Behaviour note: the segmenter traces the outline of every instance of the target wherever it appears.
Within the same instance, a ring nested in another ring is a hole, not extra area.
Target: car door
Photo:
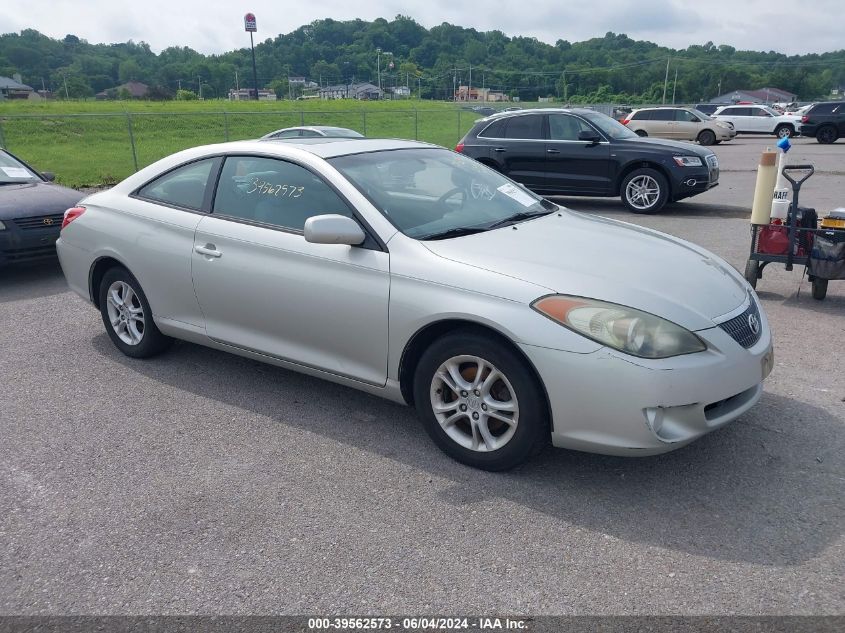
[[[610,145],[606,142],[595,143],[579,140],[580,131],[597,132],[586,121],[574,115],[562,113],[548,114],[548,124],[549,138],[546,144],[546,158],[547,190],[556,193],[569,193],[602,195],[607,193],[610,187]]]
[[[491,146],[491,153],[496,161],[503,166],[503,173],[531,189],[542,191],[546,184],[546,152],[543,128],[544,118],[542,114],[520,114],[508,118],[504,130],[505,138],[498,142],[494,141]]]
[[[349,204],[321,177],[302,165],[274,158],[250,156],[228,156],[223,164],[213,203],[212,213],[198,224],[194,243],[193,283],[204,316],[207,335],[216,341],[376,385],[385,385],[388,344],[389,255],[370,234],[362,246],[308,243],[303,236],[304,221],[313,215],[336,214],[356,217]]]
[[[651,130],[650,135],[658,137],[671,139],[678,138],[677,125],[675,114],[675,110],[670,108],[659,108],[652,111],[651,118]]]
[[[674,110],[676,136],[674,137],[681,140],[695,140],[702,126],[700,119],[687,110],[679,109]]]
[[[765,109],[761,107],[751,107],[751,115],[749,118],[749,124],[753,127],[753,131],[760,133],[773,133],[775,126],[775,119],[773,115]]]
[[[209,208],[214,181],[220,160],[217,156],[193,161],[174,168],[143,185],[130,195],[123,207],[120,217],[120,226],[111,227],[122,244],[118,249],[125,263],[145,289],[148,300],[157,318],[167,319],[201,329],[203,324],[203,316],[194,294],[191,276],[192,250],[196,228]],[[110,227],[101,227],[106,232]]]

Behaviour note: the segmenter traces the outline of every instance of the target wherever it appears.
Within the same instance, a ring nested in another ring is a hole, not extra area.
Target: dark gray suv
[[[479,120],[457,145],[456,150],[497,170],[541,195],[619,196],[628,209],[636,213],[655,213],[667,203],[697,195],[717,185],[719,176],[718,158],[710,149],[685,143],[651,138],[642,138],[610,117],[588,109],[536,109],[498,114]]]

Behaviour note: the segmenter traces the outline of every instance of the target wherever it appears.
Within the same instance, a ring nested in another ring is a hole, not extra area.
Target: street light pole
[[[254,48],[253,33],[257,31],[257,24],[255,15],[252,13],[247,13],[244,17],[245,32],[246,31],[250,33],[250,37],[254,85],[255,95],[255,100],[259,100],[258,89],[257,72]]]

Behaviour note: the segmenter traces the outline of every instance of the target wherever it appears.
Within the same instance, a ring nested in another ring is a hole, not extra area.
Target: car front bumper
[[[773,363],[771,335],[766,324],[760,340],[749,349],[743,348],[718,326],[695,333],[708,345],[707,351],[661,360],[639,359],[605,348],[589,354],[578,354],[523,344],[521,348],[540,374],[549,396],[552,419],[552,442],[555,446],[603,454],[643,456],[659,454],[679,448],[739,417],[758,401],[762,393],[762,383]]]
[[[29,229],[23,230],[18,227],[10,220],[3,220],[6,230],[0,230],[0,265],[32,262],[56,257],[55,243],[60,234],[60,225],[56,224],[42,228]]]

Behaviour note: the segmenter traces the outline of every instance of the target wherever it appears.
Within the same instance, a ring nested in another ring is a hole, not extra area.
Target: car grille
[[[4,260],[10,263],[14,263],[25,262],[31,260],[37,260],[56,256],[56,250],[55,243],[52,242],[46,245],[32,247],[19,249],[8,249],[0,251],[0,259]]]
[[[719,327],[745,348],[749,348],[755,344],[760,338],[762,333],[762,322],[760,318],[760,313],[755,301],[751,298],[749,307],[741,314],[725,322],[719,324]],[[752,321],[757,323],[756,333],[751,327]]]
[[[22,230],[27,230],[42,229],[54,227],[61,227],[64,215],[62,212],[58,214],[54,214],[21,218],[16,218],[13,221],[18,228]]]
[[[707,162],[709,170],[709,179],[711,183],[718,181],[719,177],[719,166],[718,157],[715,155],[711,155],[707,157]]]

